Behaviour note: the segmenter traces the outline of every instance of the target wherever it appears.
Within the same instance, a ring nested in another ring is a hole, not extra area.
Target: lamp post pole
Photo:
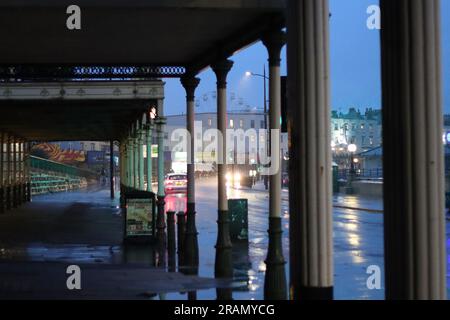
[[[350,144],[349,146],[348,144],[348,151],[350,154],[350,170],[349,175],[347,179],[347,186],[346,193],[349,194],[353,194],[354,192],[352,185],[352,184],[354,177],[355,172],[354,163],[354,153],[356,152],[357,148],[358,147],[354,144]]]
[[[268,112],[267,107],[267,88],[266,83],[269,79],[269,78],[266,74],[266,69],[264,63],[263,74],[259,74],[248,71],[246,74],[248,76],[252,76],[261,77],[263,80],[263,96],[264,100],[263,105],[264,111],[264,129],[267,134],[268,125],[267,122],[267,116]],[[265,189],[268,190],[268,176],[264,175],[264,181]],[[266,134],[266,142],[265,140],[266,146],[266,151],[269,147],[269,141],[270,135]]]

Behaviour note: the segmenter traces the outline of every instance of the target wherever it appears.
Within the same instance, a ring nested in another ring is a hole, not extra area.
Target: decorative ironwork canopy
[[[93,81],[106,80],[129,81],[142,81],[151,80],[157,78],[175,78],[182,77],[186,72],[186,68],[181,66],[100,66],[64,66],[42,65],[0,65],[0,82],[41,81]]]

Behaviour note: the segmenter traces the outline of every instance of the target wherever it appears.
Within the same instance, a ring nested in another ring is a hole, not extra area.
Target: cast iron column
[[[168,262],[168,271],[171,272],[175,272],[176,270],[176,243],[175,220],[175,212],[171,211],[167,211],[167,240]]]
[[[165,192],[164,187],[165,173],[164,166],[165,168],[164,153],[164,127],[166,120],[164,117],[162,100],[158,100],[158,115],[155,122],[157,127],[158,145],[158,193],[157,191],[158,198],[157,202],[158,206],[158,211],[157,228],[159,232],[163,233],[165,228],[164,205],[165,207]]]
[[[193,75],[189,75],[181,79],[182,84],[186,91],[187,113],[187,129],[190,135],[190,139],[188,145],[188,155],[187,174],[188,178],[187,193],[187,219],[186,224],[184,257],[183,261],[185,265],[193,268],[197,268],[199,263],[198,242],[198,233],[196,228],[195,215],[196,214],[195,207],[195,133],[195,91],[200,81],[200,80]]]
[[[140,147],[139,142],[140,138],[139,121],[136,121],[135,126],[135,128],[133,136],[133,141],[134,149],[133,147],[134,155],[133,157],[134,161],[134,165],[133,163],[134,169],[134,182],[133,186],[135,190],[139,190],[139,183],[140,179],[139,174],[140,152]]]
[[[444,184],[445,173],[442,140],[443,117],[442,111],[441,17],[440,0],[417,0],[403,1],[381,0],[381,9],[383,13],[381,35],[382,73],[384,196],[385,287],[387,299],[446,299],[446,228],[444,200],[445,189]]]
[[[218,216],[218,231],[216,247],[215,268],[215,277],[220,278],[233,278],[232,252],[232,245],[229,230],[229,220],[227,196],[226,190],[227,154],[226,138],[227,120],[227,98],[226,81],[227,75],[234,63],[230,60],[224,59],[214,64],[212,68],[216,75],[217,81],[217,129],[222,133],[223,139],[218,139]]]
[[[152,187],[152,178],[153,174],[152,169],[152,141],[153,119],[151,119],[150,114],[147,114],[146,138],[147,158],[147,191],[149,192],[153,192]]]
[[[134,155],[133,144],[133,140],[131,134],[128,138],[127,150],[128,154],[127,171],[128,177],[127,182],[128,180],[127,187],[129,188],[133,188],[134,186],[134,161],[133,157]]]
[[[329,11],[328,0],[289,0],[288,5],[287,27],[288,31],[288,79],[289,97],[288,101],[290,145],[290,186],[289,190],[290,214],[290,291],[293,299],[333,299],[333,256],[332,233],[332,198],[330,123],[329,64]]]
[[[139,190],[144,191],[145,189],[145,183],[144,178],[145,172],[144,163],[145,165],[144,152],[144,145],[146,142],[146,133],[144,129],[145,128],[145,124],[143,123],[143,119],[141,119],[139,128],[138,133],[138,141],[139,163]]]
[[[123,207],[124,201],[123,194],[125,190],[124,189],[124,184],[126,172],[126,156],[124,140],[120,140],[119,145],[119,169],[120,175],[119,173],[120,185],[120,203],[121,207]]]
[[[269,135],[270,139],[271,166],[276,168],[276,172],[270,175],[269,220],[269,241],[267,257],[265,262],[267,266],[265,275],[264,296],[266,300],[285,300],[287,296],[285,265],[285,260],[283,255],[282,242],[281,194],[281,172],[280,133],[281,127],[280,123],[281,113],[281,97],[280,56],[281,50],[285,42],[285,34],[280,30],[268,33],[262,40],[268,51],[269,59],[269,106],[270,126],[271,134]]]

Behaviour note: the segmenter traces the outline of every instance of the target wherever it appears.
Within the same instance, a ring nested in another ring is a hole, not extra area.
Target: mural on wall
[[[85,162],[86,159],[84,151],[64,149],[61,149],[60,145],[56,144],[45,143],[41,143],[33,146],[31,151],[31,155],[42,158],[62,163],[69,164],[76,164],[81,162]]]

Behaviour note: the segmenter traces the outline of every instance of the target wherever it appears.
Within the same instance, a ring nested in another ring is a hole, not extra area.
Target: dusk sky
[[[345,111],[350,107],[355,107],[363,110],[367,107],[381,108],[381,101],[380,42],[378,30],[369,30],[366,26],[368,15],[365,10],[371,5],[379,3],[375,0],[330,0],[330,9],[332,16],[330,21],[331,61],[331,85],[332,109]],[[262,73],[264,64],[267,64],[267,53],[264,46],[259,42],[252,46],[244,49],[233,56],[234,66],[228,77],[228,87],[229,93],[234,93],[237,98],[241,98],[245,105],[262,108],[263,100],[263,78],[255,77],[246,78],[244,73],[248,70],[257,73]],[[442,27],[444,94],[444,109],[446,113],[450,113],[450,0],[442,0]],[[185,92],[177,79],[166,79],[166,93],[165,106],[166,114],[177,114],[185,112]],[[216,78],[210,68],[199,74],[201,81],[196,93],[202,105],[201,110],[216,111],[214,103],[205,106],[201,98],[205,94],[216,90]],[[285,47],[281,55],[283,60],[281,69],[282,75],[286,74]]]

